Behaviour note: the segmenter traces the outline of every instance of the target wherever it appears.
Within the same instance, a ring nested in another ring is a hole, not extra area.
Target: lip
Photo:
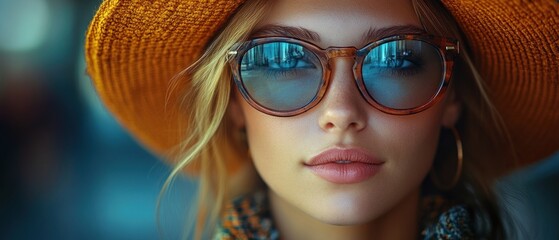
[[[377,159],[366,152],[360,149],[353,148],[347,149],[334,148],[325,151],[313,157],[307,162],[303,164],[315,174],[324,179],[330,182],[338,184],[349,184],[362,182],[374,176],[380,169],[384,162]]]

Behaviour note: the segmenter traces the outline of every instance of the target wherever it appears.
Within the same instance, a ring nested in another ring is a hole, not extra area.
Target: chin
[[[314,205],[316,208],[312,209],[311,212],[306,212],[314,218],[321,222],[333,225],[344,226],[348,226],[361,225],[373,221],[381,216],[390,209],[383,209],[383,204],[381,204],[377,201],[371,201],[360,198],[355,199],[345,196],[340,196],[342,197],[328,199],[321,203]]]
[[[316,219],[323,223],[338,226],[354,226],[361,225],[365,224],[374,220],[374,217],[351,216],[350,216],[339,216],[335,217],[331,217],[323,218]]]

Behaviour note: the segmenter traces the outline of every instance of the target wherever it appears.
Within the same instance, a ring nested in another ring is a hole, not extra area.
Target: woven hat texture
[[[156,154],[164,156],[184,138],[178,128],[180,121],[186,119],[183,112],[179,111],[181,97],[181,91],[185,86],[184,82],[171,83],[171,79],[194,62],[201,54],[207,43],[214,35],[217,30],[243,1],[193,1],[171,0],[105,0],[90,24],[86,37],[86,54],[87,70],[100,97],[108,109],[126,129],[130,132],[145,146]]]
[[[171,79],[178,73],[193,63],[201,54],[206,45],[240,5],[244,1],[206,0],[106,0],[101,5],[91,23],[86,36],[86,55],[87,69],[99,96],[116,119],[145,146],[156,154],[164,156],[184,138],[178,128],[180,122],[187,118],[178,106],[182,96],[180,89],[184,89],[185,82],[172,83]],[[502,115],[509,130],[521,161],[525,163],[537,160],[559,150],[559,4],[554,0],[444,0],[442,2],[455,18],[469,41],[475,62],[488,86],[494,102]]]
[[[489,0],[485,1],[467,0],[444,0],[443,3],[452,14],[465,34],[473,52],[474,60],[482,76],[489,88],[494,103],[505,121],[521,163],[528,163],[538,160],[551,154],[559,148],[559,3],[554,0]]]

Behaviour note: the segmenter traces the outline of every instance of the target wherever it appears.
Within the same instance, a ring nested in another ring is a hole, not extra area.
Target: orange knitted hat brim
[[[144,145],[156,153],[164,156],[184,138],[178,128],[179,122],[187,119],[177,106],[182,97],[180,89],[187,87],[184,82],[170,84],[174,76],[194,62],[201,54],[207,43],[225,23],[233,12],[242,4],[243,0],[232,1],[218,0],[209,1],[161,0],[105,0],[101,6],[89,27],[86,40],[86,57],[88,72],[102,100],[121,124],[125,127]],[[443,0],[442,2],[455,18],[467,38],[474,56],[474,61],[492,93],[493,100],[505,121],[520,159],[525,163],[537,160],[550,154],[559,148],[559,26],[559,4],[554,0]]]

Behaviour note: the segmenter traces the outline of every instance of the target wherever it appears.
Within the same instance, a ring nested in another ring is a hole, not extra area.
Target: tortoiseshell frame
[[[331,47],[323,49],[309,42],[293,38],[285,37],[269,37],[257,38],[236,44],[231,48],[234,49],[228,52],[227,59],[231,67],[233,78],[239,90],[247,102],[256,109],[266,114],[282,117],[294,116],[305,112],[318,104],[326,92],[330,82],[330,77],[332,70],[329,63],[330,59],[338,57],[352,57],[355,61],[353,68],[353,72],[356,84],[361,94],[368,103],[377,109],[388,114],[399,115],[408,115],[420,112],[430,107],[442,99],[450,83],[451,75],[454,63],[454,58],[459,52],[459,44],[457,40],[453,39],[429,35],[407,34],[409,35],[398,35],[384,38],[370,43],[360,49],[353,47]],[[417,40],[425,42],[437,48],[444,64],[444,78],[438,90],[428,102],[420,106],[408,109],[395,109],[384,106],[378,103],[368,94],[361,75],[362,64],[367,54],[374,48],[382,44],[397,40]],[[296,110],[290,111],[279,111],[262,106],[253,100],[243,84],[240,73],[240,67],[243,56],[249,50],[255,46],[271,42],[282,42],[298,44],[309,50],[316,55],[321,63],[323,70],[322,82],[319,91],[309,104]]]

